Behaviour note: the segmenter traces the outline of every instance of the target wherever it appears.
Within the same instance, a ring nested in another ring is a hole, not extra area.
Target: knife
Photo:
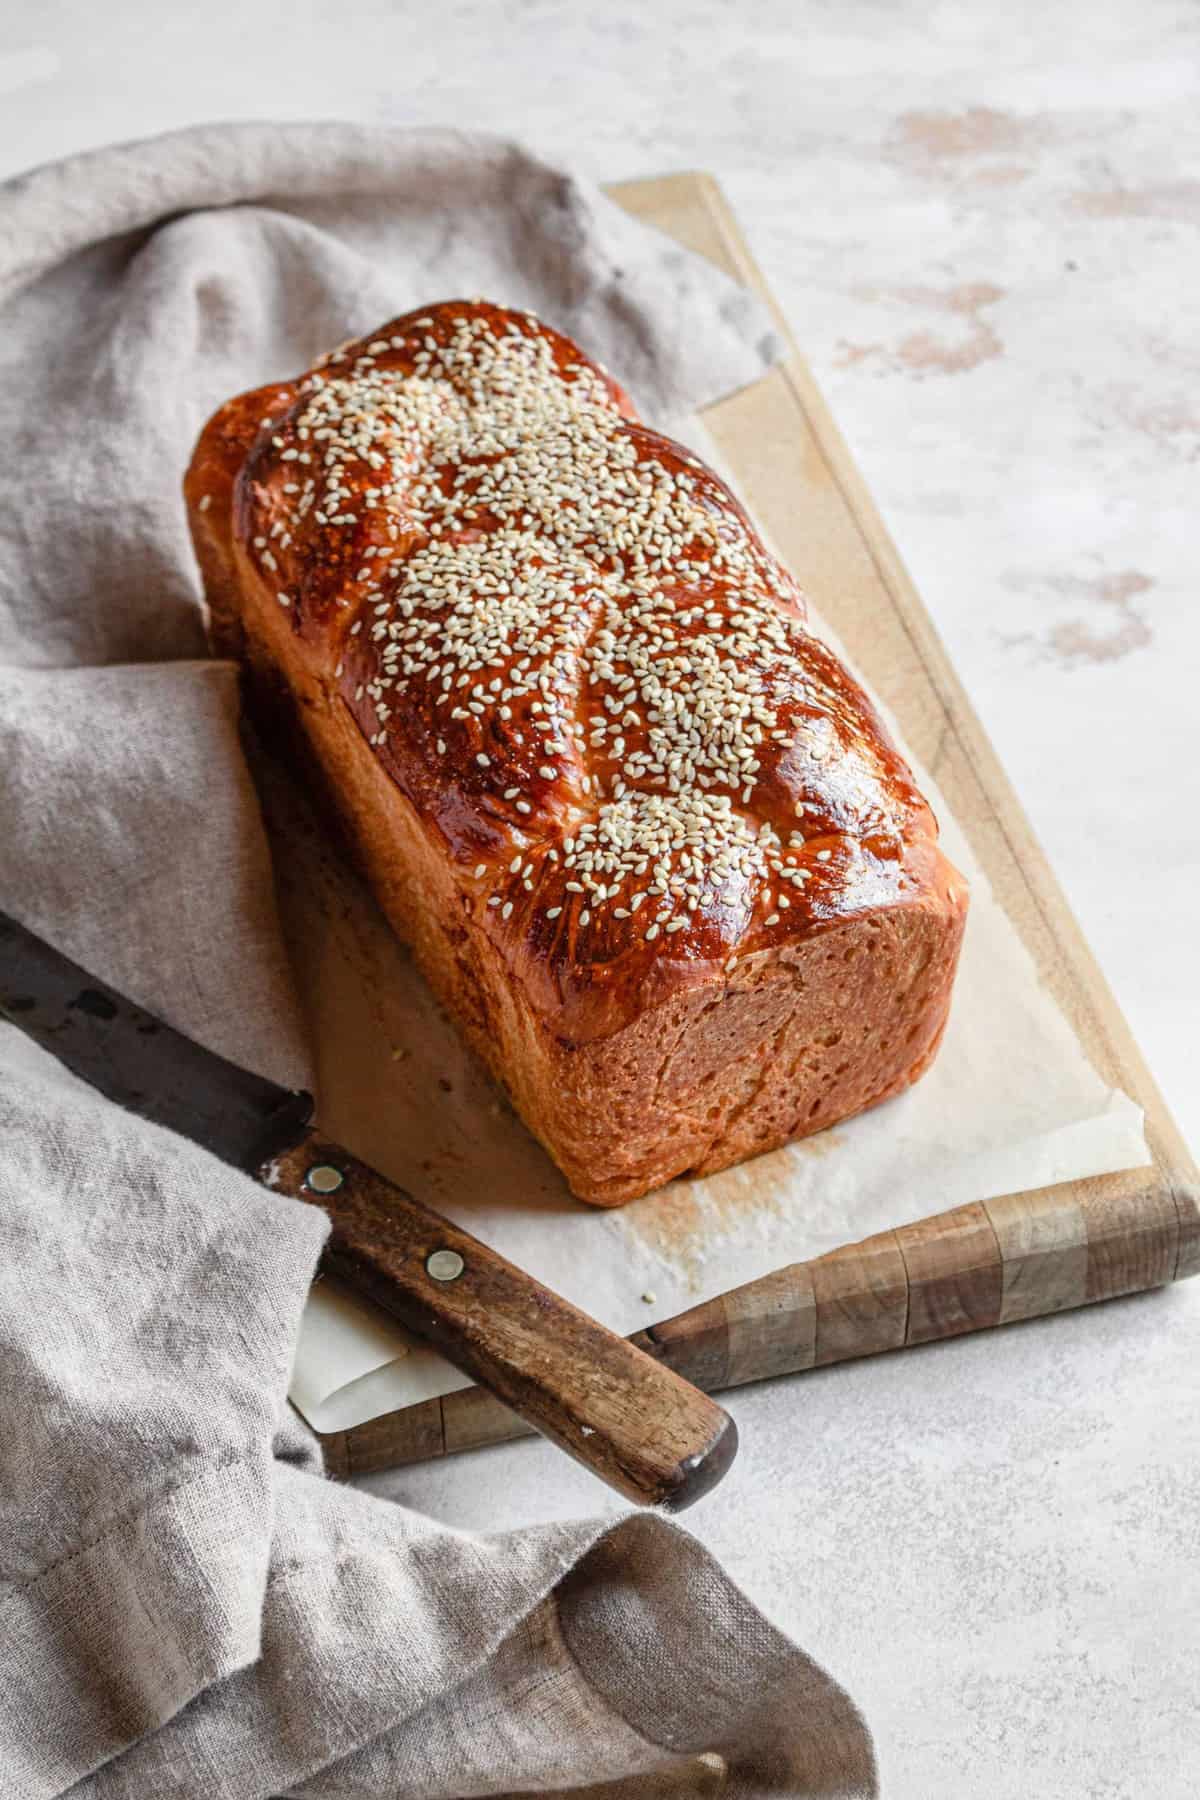
[[[737,1427],[721,1407],[655,1358],[602,1326],[322,1134],[313,1117],[313,1097],[263,1079],[197,1044],[87,972],[9,916],[0,911],[0,1014],[119,1106],[186,1136],[275,1191],[321,1208],[332,1222],[322,1264],[428,1341],[537,1430],[621,1493],[642,1504],[682,1510],[717,1485],[736,1453]]]

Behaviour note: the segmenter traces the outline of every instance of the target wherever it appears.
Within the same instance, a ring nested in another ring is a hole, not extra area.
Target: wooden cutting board
[[[755,288],[772,307],[788,349],[785,359],[758,383],[708,410],[703,422],[758,518],[875,693],[894,714],[907,746],[937,782],[1008,916],[1099,1075],[1142,1104],[1152,1162],[1145,1167],[965,1206],[792,1268],[637,1335],[641,1343],[697,1381],[712,1388],[1047,1313],[1200,1273],[1200,1177],[872,502],[714,179],[702,173],[620,184],[610,191],[622,206]],[[357,1474],[520,1434],[511,1414],[476,1389],[406,1408],[323,1440],[331,1469]],[[283,882],[285,925],[293,911]]]

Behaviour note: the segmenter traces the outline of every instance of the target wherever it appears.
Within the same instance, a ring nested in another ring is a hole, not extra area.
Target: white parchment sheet
[[[474,1062],[364,891],[287,794],[268,801],[286,926],[312,1023],[319,1063],[321,1122],[332,1135],[609,1326],[625,1334],[781,1266],[965,1202],[1147,1163],[1140,1107],[1097,1077],[1004,914],[934,783],[918,766],[917,777],[940,820],[945,850],[971,884],[971,906],[950,1024],[936,1065],[914,1089],[863,1116],[709,1178],[678,1181],[617,1211],[598,1211],[572,1199],[556,1169]],[[326,1279],[312,1290],[300,1335],[290,1397],[313,1426],[335,1431],[467,1384],[467,1378],[366,1304]],[[712,445],[691,427],[686,434],[711,461]]]

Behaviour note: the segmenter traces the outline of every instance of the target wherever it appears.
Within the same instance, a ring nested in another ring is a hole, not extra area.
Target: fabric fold
[[[56,1796],[170,1720],[195,1697],[258,1658],[272,1509],[270,1458],[205,1456],[171,1478],[150,1498],[25,1584],[0,1587],[0,1626],[5,1680],[0,1690],[0,1762],[8,1795]]]

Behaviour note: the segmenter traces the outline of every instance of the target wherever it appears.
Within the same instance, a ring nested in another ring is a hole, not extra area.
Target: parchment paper
[[[366,893],[280,779],[268,803],[288,931],[318,1044],[321,1122],[356,1151],[611,1327],[625,1334],[794,1261],[966,1202],[1148,1163],[1140,1107],[1099,1079],[1005,915],[935,784],[909,756],[940,821],[944,848],[971,884],[970,914],[949,1028],[935,1066],[911,1091],[845,1124],[705,1179],[681,1180],[611,1213],[573,1201],[557,1171],[468,1053]],[[347,1429],[380,1414],[468,1384],[465,1376],[328,1277],[314,1286],[303,1320],[290,1393],[300,1412],[320,1431]],[[709,461],[717,461],[703,427],[692,419],[681,432]],[[814,627],[840,649],[813,607]]]

